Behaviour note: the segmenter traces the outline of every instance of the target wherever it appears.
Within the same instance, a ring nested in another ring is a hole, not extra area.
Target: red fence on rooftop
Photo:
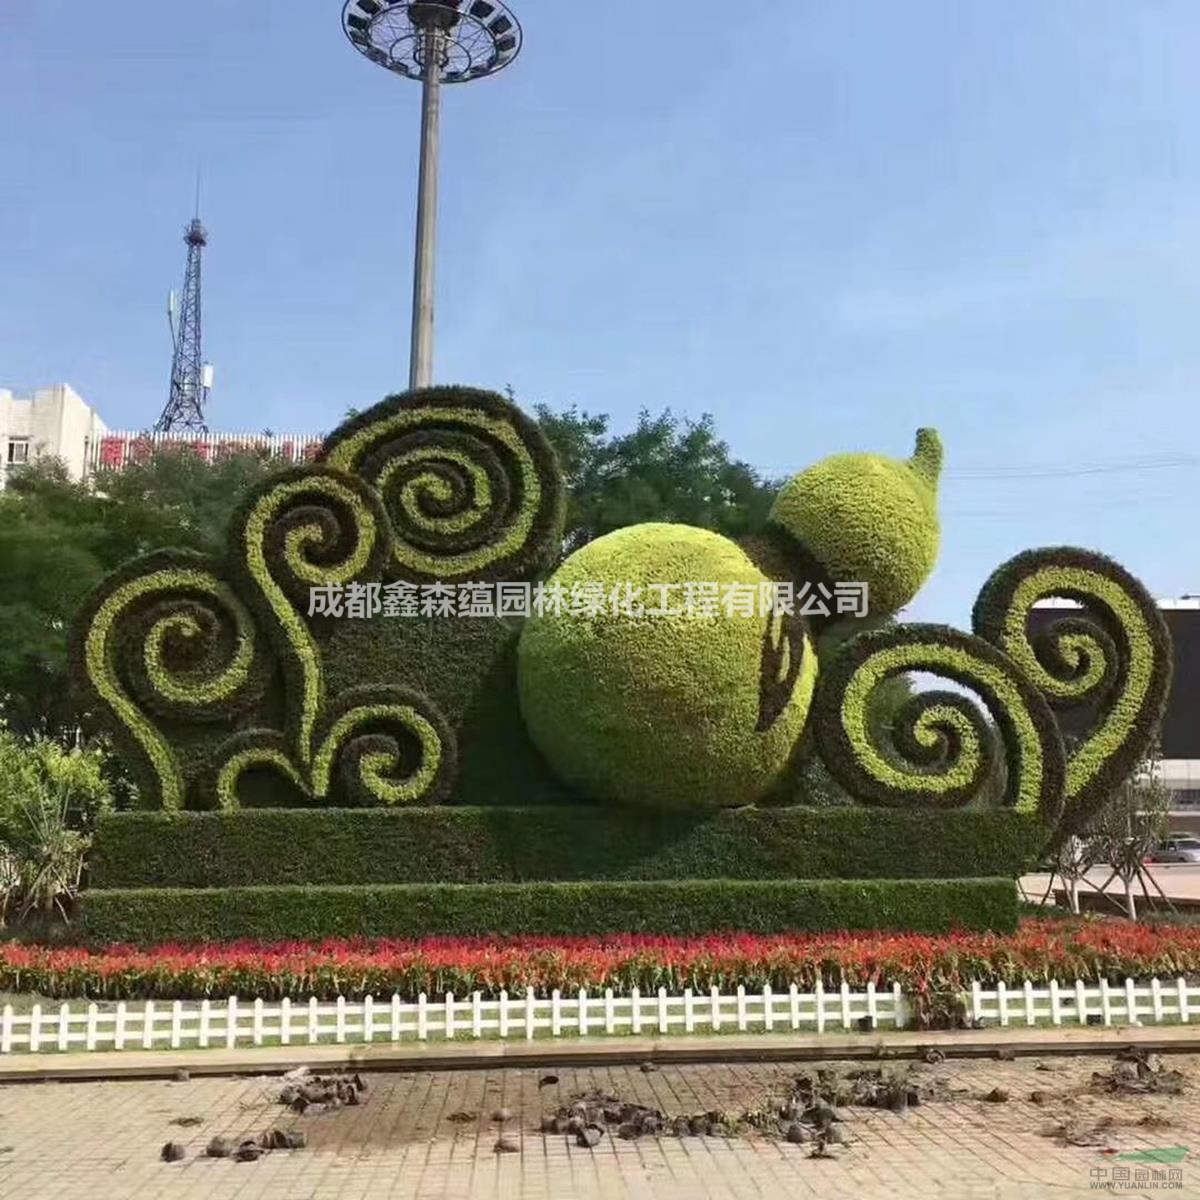
[[[207,462],[244,454],[257,454],[298,464],[314,460],[324,439],[318,435],[292,435],[219,433],[199,434],[188,432],[175,433],[114,431],[106,434],[89,450],[89,470],[121,469],[132,463],[143,462],[161,450],[175,448],[197,454]]]

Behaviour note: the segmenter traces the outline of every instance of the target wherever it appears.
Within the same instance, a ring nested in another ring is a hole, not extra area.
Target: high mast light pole
[[[430,0],[414,3],[379,0],[347,0],[343,12],[343,28],[351,43],[370,60],[392,72],[422,83],[422,108],[409,381],[410,389],[431,386],[433,379],[436,241],[441,88],[443,84],[465,83],[496,73],[515,59],[522,45],[521,27],[512,11],[499,0]]]

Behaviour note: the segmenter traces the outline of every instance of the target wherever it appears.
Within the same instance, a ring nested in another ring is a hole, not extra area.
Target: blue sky
[[[642,407],[713,416],[736,454],[770,473],[790,473],[831,452],[857,448],[907,455],[917,425],[936,424],[947,444],[942,561],[912,615],[962,624],[989,570],[1025,546],[1073,542],[1121,559],[1160,596],[1200,591],[1195,482],[1200,461],[1200,6],[1193,0],[815,0],[747,7],[760,19],[730,27],[737,5],[519,0],[526,49],[512,69],[446,96],[437,379],[515,389],[523,399],[608,412],[623,429]],[[150,424],[164,403],[169,354],[164,297],[180,283],[197,159],[204,172],[206,352],[218,368],[210,424],[228,430],[321,431],[405,383],[419,89],[368,64],[341,37],[339,0],[105,4],[0,5],[0,384],[25,389],[68,380],[117,428]]]

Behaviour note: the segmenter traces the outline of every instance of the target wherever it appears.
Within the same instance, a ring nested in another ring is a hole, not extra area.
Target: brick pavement
[[[1115,1165],[1096,1149],[1062,1144],[1039,1133],[1063,1118],[1115,1121],[1103,1136],[1119,1152],[1183,1145],[1198,1152],[1181,1164],[1183,1185],[1166,1194],[1200,1196],[1200,1114],[1191,1095],[1120,1098],[1092,1093],[1087,1086],[1093,1070],[1106,1070],[1112,1058],[1079,1057],[1047,1061],[1052,1070],[1037,1070],[1036,1060],[954,1062],[918,1068],[920,1077],[967,1090],[953,1102],[923,1105],[904,1114],[847,1109],[849,1143],[830,1161],[809,1158],[809,1149],[760,1137],[605,1139],[595,1152],[578,1148],[566,1136],[535,1133],[541,1115],[586,1089],[600,1089],[672,1114],[759,1107],[800,1069],[796,1064],[667,1065],[649,1074],[630,1067],[555,1068],[559,1083],[538,1089],[539,1069],[373,1074],[364,1106],[295,1116],[274,1102],[275,1080],[203,1078],[184,1082],[131,1082],[10,1085],[0,1088],[0,1197],[27,1200],[207,1200],[211,1197],[272,1200],[456,1200],[469,1197],[575,1200],[628,1197],[688,1200],[798,1197],[979,1200],[1093,1194],[1091,1172]],[[310,1139],[306,1150],[279,1151],[247,1164],[196,1157],[211,1136],[252,1136],[274,1125],[302,1128]],[[497,1155],[491,1113],[509,1107],[521,1153]],[[175,1165],[158,1161],[159,1148],[171,1138],[188,1147],[188,1159]],[[1200,1082],[1200,1054],[1168,1059]],[[988,1103],[979,1098],[997,1086],[1010,1092],[1008,1103]],[[197,1127],[171,1126],[173,1117],[201,1117]],[[1051,1095],[1041,1107],[1028,1099],[1035,1088]],[[466,1123],[448,1120],[455,1111],[477,1114]]]

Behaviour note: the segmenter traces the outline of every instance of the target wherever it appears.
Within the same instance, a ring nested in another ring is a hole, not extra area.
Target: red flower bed
[[[457,994],[562,990],[697,989],[786,989],[793,983],[809,991],[819,977],[826,987],[900,984],[920,996],[955,991],[972,982],[1123,979],[1200,974],[1200,928],[1144,925],[1095,919],[1060,921],[1026,920],[1014,935],[963,933],[938,936],[889,934],[793,936],[725,935],[691,939],[660,937],[445,939],[277,944],[169,945],[147,950],[119,947],[98,951],[0,944],[0,991],[33,992],[47,996],[110,999],[238,997],[347,998]]]

